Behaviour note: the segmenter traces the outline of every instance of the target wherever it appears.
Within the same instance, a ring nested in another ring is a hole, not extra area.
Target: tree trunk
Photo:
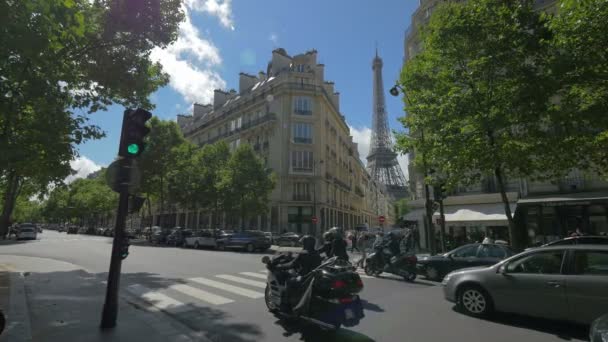
[[[2,212],[0,218],[0,235],[2,239],[5,239],[10,225],[10,218],[12,214],[17,196],[18,196],[19,184],[19,178],[15,171],[10,171],[7,177],[7,183],[4,195],[3,202]]]
[[[503,176],[502,171],[500,167],[495,167],[494,173],[497,179],[498,186],[505,209],[505,213],[507,217],[508,223],[508,230],[510,242],[511,246],[516,249],[520,249],[521,248],[519,239],[517,238],[516,229],[508,198],[505,189]]]
[[[161,174],[160,179],[160,194],[159,192],[160,198],[160,210],[159,225],[160,227],[164,227],[164,190],[163,181],[163,177]]]

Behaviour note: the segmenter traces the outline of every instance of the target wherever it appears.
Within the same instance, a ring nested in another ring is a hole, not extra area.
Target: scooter
[[[296,272],[288,273],[273,268],[278,264],[290,261],[294,257],[290,255],[280,255],[271,259],[267,256],[262,257],[262,263],[266,264],[269,270],[265,292],[265,303],[270,312],[289,319],[299,319],[316,325],[325,330],[336,330],[343,326],[351,327],[357,325],[364,316],[362,303],[358,294],[363,288],[363,282],[351,264],[335,257],[327,260],[308,274],[298,278],[294,277]],[[294,278],[298,285],[297,289],[293,288]],[[287,291],[288,285],[292,287]]]
[[[417,257],[414,255],[409,255],[393,256],[387,248],[381,246],[376,248],[376,250],[367,257],[364,271],[367,275],[376,277],[381,275],[384,272],[394,274],[404,278],[405,281],[412,282],[416,279],[417,275],[416,265],[417,263]],[[390,260],[389,264],[384,260]]]

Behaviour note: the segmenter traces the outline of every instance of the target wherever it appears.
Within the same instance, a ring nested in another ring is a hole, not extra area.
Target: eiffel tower
[[[394,150],[393,142],[389,128],[387,114],[385,110],[385,101],[382,74],[383,63],[376,50],[376,54],[372,64],[373,76],[373,111],[372,134],[369,154],[367,157],[367,167],[373,179],[387,188],[390,195],[396,199],[407,197],[407,185],[405,177],[401,168],[397,160],[397,154]]]

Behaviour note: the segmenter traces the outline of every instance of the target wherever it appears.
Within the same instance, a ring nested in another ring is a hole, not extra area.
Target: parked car
[[[271,232],[266,232],[265,230],[264,234],[269,240],[272,246],[273,243],[274,245],[274,240],[273,233]]]
[[[241,249],[249,252],[253,252],[257,250],[265,251],[271,246],[270,242],[262,231],[251,231],[236,232],[232,234],[223,234],[217,241],[217,249],[221,250],[230,249]]]
[[[590,342],[608,342],[608,313],[596,319],[591,325],[589,336]]]
[[[104,236],[105,230],[108,228],[102,227],[98,227],[96,230],[96,235],[103,236]]]
[[[186,229],[179,227],[175,227],[172,231],[167,237],[167,243],[168,245],[177,246],[184,246],[185,242],[185,238],[192,235],[192,231],[188,229]]]
[[[185,247],[192,247],[197,249],[202,247],[209,248],[215,248],[217,245],[217,238],[213,230],[201,230],[199,231],[195,231],[192,235],[185,238]]]
[[[27,239],[34,240],[37,238],[37,227],[33,224],[27,223],[23,223],[19,225],[19,227],[18,231],[16,235],[17,240],[23,240]]]
[[[135,228],[131,229],[130,227],[129,229],[125,229],[125,235],[130,239],[135,239],[137,236],[137,232]]]
[[[289,246],[294,247],[299,246],[301,237],[297,234],[292,232],[290,232],[282,234],[274,239],[275,240],[275,244],[279,246]]]
[[[66,231],[67,234],[75,234],[79,233],[79,227],[75,226],[69,226]]]
[[[152,238],[151,236],[151,241],[156,244],[166,244],[167,242],[167,237],[171,234],[172,230],[167,228],[155,227],[153,227]]]
[[[583,324],[588,324],[605,313],[608,306],[608,245],[562,245],[534,249],[522,252],[490,267],[455,271],[447,275],[442,282],[445,298],[456,303],[464,312],[473,316],[483,316],[495,311],[508,312],[559,320],[565,320]]]
[[[574,237],[569,237],[562,239],[550,242],[539,247],[557,246],[564,245],[592,244],[608,245],[608,236],[576,236]]]
[[[43,233],[43,226],[41,224],[37,224],[39,225],[36,225],[37,233]]]
[[[419,274],[425,275],[427,279],[432,280],[439,281],[447,274],[458,269],[477,266],[489,266],[515,254],[508,246],[501,244],[487,244],[475,243],[465,245],[457,248],[444,254],[419,258],[417,264],[417,270]]]

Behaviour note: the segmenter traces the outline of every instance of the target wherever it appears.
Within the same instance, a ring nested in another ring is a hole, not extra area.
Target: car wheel
[[[373,261],[368,261],[365,265],[364,270],[367,276],[374,276],[379,275],[379,273],[376,269],[375,264]]]
[[[270,312],[275,312],[277,311],[277,307],[275,305],[272,301],[271,296],[271,289],[269,285],[267,284],[265,289],[265,293],[264,297],[265,299],[265,303],[267,307]]]
[[[475,285],[467,285],[458,291],[458,306],[466,313],[471,316],[480,317],[486,316],[491,313],[493,309],[491,297],[489,295],[483,288]]]
[[[221,251],[225,251],[226,248],[224,243],[218,243],[217,245],[217,249]]]
[[[254,248],[253,244],[250,243],[245,246],[245,250],[250,253],[253,253],[255,250],[255,246]]]
[[[195,249],[199,249],[200,247],[199,242],[197,241],[195,241],[194,246]]]
[[[427,265],[425,274],[427,279],[430,280],[435,281],[439,281],[440,276],[439,272],[437,268],[433,266],[428,266]]]

